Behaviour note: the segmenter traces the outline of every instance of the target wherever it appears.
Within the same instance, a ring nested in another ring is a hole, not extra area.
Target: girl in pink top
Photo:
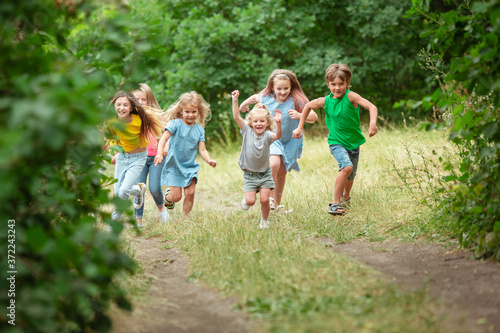
[[[165,223],[169,219],[169,215],[164,205],[163,194],[160,181],[161,177],[161,173],[165,163],[163,162],[157,165],[154,164],[154,159],[157,154],[158,140],[150,133],[148,133],[148,138],[149,144],[147,148],[148,153],[146,163],[136,183],[146,183],[149,173],[149,189],[157,207],[159,212],[159,219],[161,223]],[[165,128],[165,113],[160,107],[150,87],[144,83],[139,83],[139,89],[132,92],[136,98],[145,109],[148,112],[155,115],[161,125],[161,129]],[[144,193],[140,198],[134,198],[134,210],[138,226],[143,226],[144,204]],[[166,155],[167,151],[163,153]]]

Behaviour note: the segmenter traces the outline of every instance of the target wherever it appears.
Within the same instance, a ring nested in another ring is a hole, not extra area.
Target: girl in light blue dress
[[[270,202],[271,209],[277,209],[282,208],[281,201],[286,179],[287,172],[293,170],[300,171],[297,159],[300,158],[302,151],[302,142],[303,138],[297,139],[292,138],[292,133],[297,127],[301,117],[301,113],[304,106],[309,101],[304,93],[296,76],[292,71],[284,69],[278,69],[273,71],[268,79],[267,85],[261,92],[250,97],[240,105],[240,111],[244,112],[248,110],[248,105],[258,103],[263,103],[274,114],[274,110],[279,110],[282,114],[282,136],[280,140],[276,140],[271,146],[271,153],[270,162],[272,175],[275,185],[275,189],[271,191]],[[315,112],[311,111],[305,122],[311,123],[315,122],[318,118]]]
[[[155,158],[155,165],[160,164],[163,160],[163,153],[166,142],[169,141],[168,153],[161,177],[161,183],[170,187],[166,192],[165,197],[165,206],[170,209],[173,209],[176,202],[180,201],[182,197],[182,190],[184,189],[183,215],[186,216],[191,212],[194,202],[195,188],[198,178],[199,164],[195,161],[198,150],[203,159],[212,167],[216,167],[216,161],[211,158],[205,146],[205,132],[203,127],[206,119],[210,112],[209,104],[204,99],[201,95],[194,91],[182,94],[178,100],[167,109],[167,125],[158,145],[158,153]]]

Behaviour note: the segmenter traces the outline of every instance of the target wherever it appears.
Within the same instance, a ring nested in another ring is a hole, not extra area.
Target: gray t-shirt
[[[239,131],[243,137],[242,147],[238,163],[242,170],[257,172],[265,172],[270,166],[270,146],[273,141],[271,138],[272,132],[268,130],[264,132],[261,136],[257,136],[252,128],[245,124],[244,128]]]

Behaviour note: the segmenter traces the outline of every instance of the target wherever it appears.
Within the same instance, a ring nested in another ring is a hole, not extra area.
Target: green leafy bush
[[[103,232],[96,228],[97,220],[110,224],[110,214],[102,210],[105,205],[120,204],[126,209],[129,203],[109,198],[109,191],[102,188],[102,184],[111,180],[98,171],[108,157],[102,154],[103,140],[97,126],[106,115],[97,103],[109,93],[105,87],[110,84],[108,73],[98,68],[91,70],[73,57],[67,47],[68,21],[90,8],[78,9],[78,3],[61,7],[55,6],[55,1],[37,1],[23,1],[23,6],[2,4],[1,46],[0,105],[0,202],[0,245],[5,254],[0,257],[0,267],[11,279],[2,278],[0,284],[2,292],[0,298],[3,310],[0,314],[0,331],[5,332],[54,332],[107,331],[111,324],[105,312],[112,301],[125,310],[131,307],[124,293],[113,280],[118,273],[134,271],[134,261],[121,251],[118,234],[123,225],[113,223],[113,232]],[[116,23],[111,21],[107,23],[111,27]],[[4,310],[13,304],[14,309]]]
[[[440,83],[440,87],[434,94],[423,99],[422,104],[439,111],[450,130],[450,138],[457,146],[460,152],[460,160],[457,166],[444,161],[450,175],[445,179],[452,184],[442,204],[446,212],[451,212],[456,222],[460,242],[464,246],[473,248],[478,257],[494,257],[500,261],[500,111],[499,39],[500,25],[500,4],[496,2],[466,1],[446,2],[439,6],[431,7],[427,1],[413,0],[412,8],[407,14],[411,17],[423,17],[426,23],[421,36],[429,39],[428,49],[423,51],[425,67],[434,71]]]

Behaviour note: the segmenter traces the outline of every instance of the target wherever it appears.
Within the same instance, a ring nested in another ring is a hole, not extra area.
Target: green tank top
[[[352,150],[356,149],[366,141],[361,132],[360,124],[359,107],[355,108],[349,100],[348,95],[350,90],[346,90],[345,95],[341,98],[335,99],[332,94],[325,97],[325,110],[326,124],[329,132],[328,139],[328,145],[339,144],[348,150]]]

